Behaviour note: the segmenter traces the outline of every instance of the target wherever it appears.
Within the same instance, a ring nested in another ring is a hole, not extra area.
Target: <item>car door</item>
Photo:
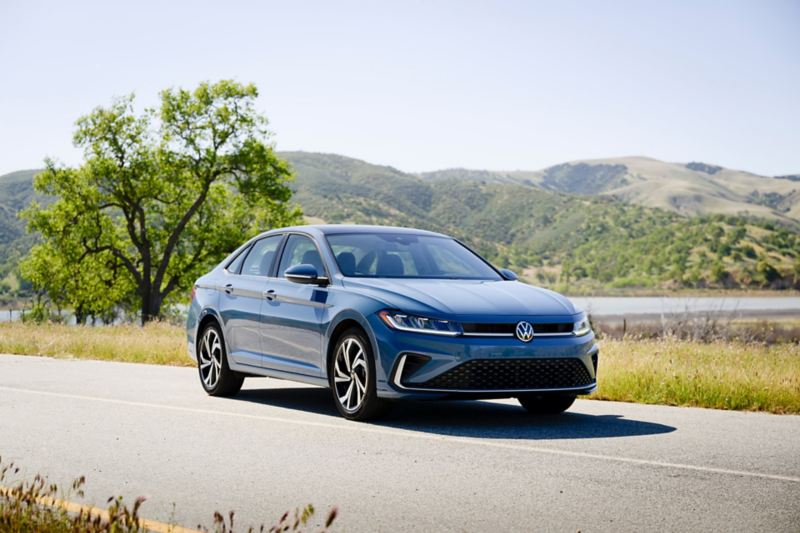
[[[326,313],[328,294],[327,288],[314,285],[299,284],[287,280],[284,276],[286,269],[292,266],[305,263],[314,265],[322,275],[328,276],[317,247],[313,240],[306,235],[290,234],[286,239],[277,271],[277,278],[271,281],[269,294],[262,307],[262,343],[266,356],[263,363],[270,367],[307,375],[319,376],[323,374],[324,358],[322,352],[323,333],[322,326]]]
[[[283,235],[273,235],[261,239],[252,244],[244,253],[244,259],[240,261],[234,260],[224,275],[224,284],[221,288],[219,308],[223,323],[230,357],[235,363],[253,366],[262,366],[261,323],[261,309],[268,286],[268,277],[271,272]]]

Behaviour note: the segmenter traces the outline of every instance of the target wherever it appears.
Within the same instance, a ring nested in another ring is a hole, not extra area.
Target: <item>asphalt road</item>
[[[322,520],[331,505],[340,507],[337,529],[351,531],[641,531],[645,530],[800,531],[800,417],[579,400],[569,413],[555,420],[527,416],[514,401],[401,404],[382,424],[356,424],[337,417],[327,391],[269,379],[251,379],[237,399],[211,399],[202,392],[194,369],[0,355],[0,454],[5,462],[16,461],[27,475],[39,472],[64,485],[80,474],[87,476],[87,500],[102,506],[109,495],[147,496],[142,513],[145,517],[190,526],[210,524],[213,511],[236,510],[239,525],[271,523],[287,509],[313,502]]]

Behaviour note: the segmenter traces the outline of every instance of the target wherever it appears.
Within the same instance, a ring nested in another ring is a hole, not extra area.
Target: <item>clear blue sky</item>
[[[70,144],[75,119],[98,105],[110,103],[112,96],[135,92],[141,104],[152,104],[161,88],[224,78],[255,82],[261,90],[260,107],[270,119],[278,149],[335,152],[410,171],[444,168],[536,169],[568,160],[628,155],[646,155],[670,161],[699,160],[766,174],[800,173],[800,1],[571,2],[499,1],[472,2],[228,1],[48,2],[5,0],[0,1],[0,173],[40,166],[46,154],[75,165],[81,156]]]

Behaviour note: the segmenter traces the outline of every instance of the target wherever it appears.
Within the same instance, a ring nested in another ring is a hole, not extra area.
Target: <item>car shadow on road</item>
[[[406,401],[396,403],[385,417],[371,425],[460,437],[536,440],[609,438],[651,435],[674,432],[676,427],[647,421],[630,419],[616,414],[595,415],[569,411],[559,416],[536,416],[528,414],[521,406],[482,401]],[[236,400],[262,404],[340,418],[328,389],[303,388],[249,389],[243,390],[236,396]]]

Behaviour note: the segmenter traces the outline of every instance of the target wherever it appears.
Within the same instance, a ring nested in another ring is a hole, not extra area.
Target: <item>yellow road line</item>
[[[98,517],[102,520],[107,522],[111,519],[107,510],[96,507],[51,497],[36,497],[35,502],[41,505],[53,507],[59,507],[71,513],[78,513],[82,512],[93,518]],[[138,518],[139,525],[146,530],[157,533],[200,533],[199,531],[144,518]],[[0,486],[0,495],[8,497],[12,496],[15,491],[12,488]]]

